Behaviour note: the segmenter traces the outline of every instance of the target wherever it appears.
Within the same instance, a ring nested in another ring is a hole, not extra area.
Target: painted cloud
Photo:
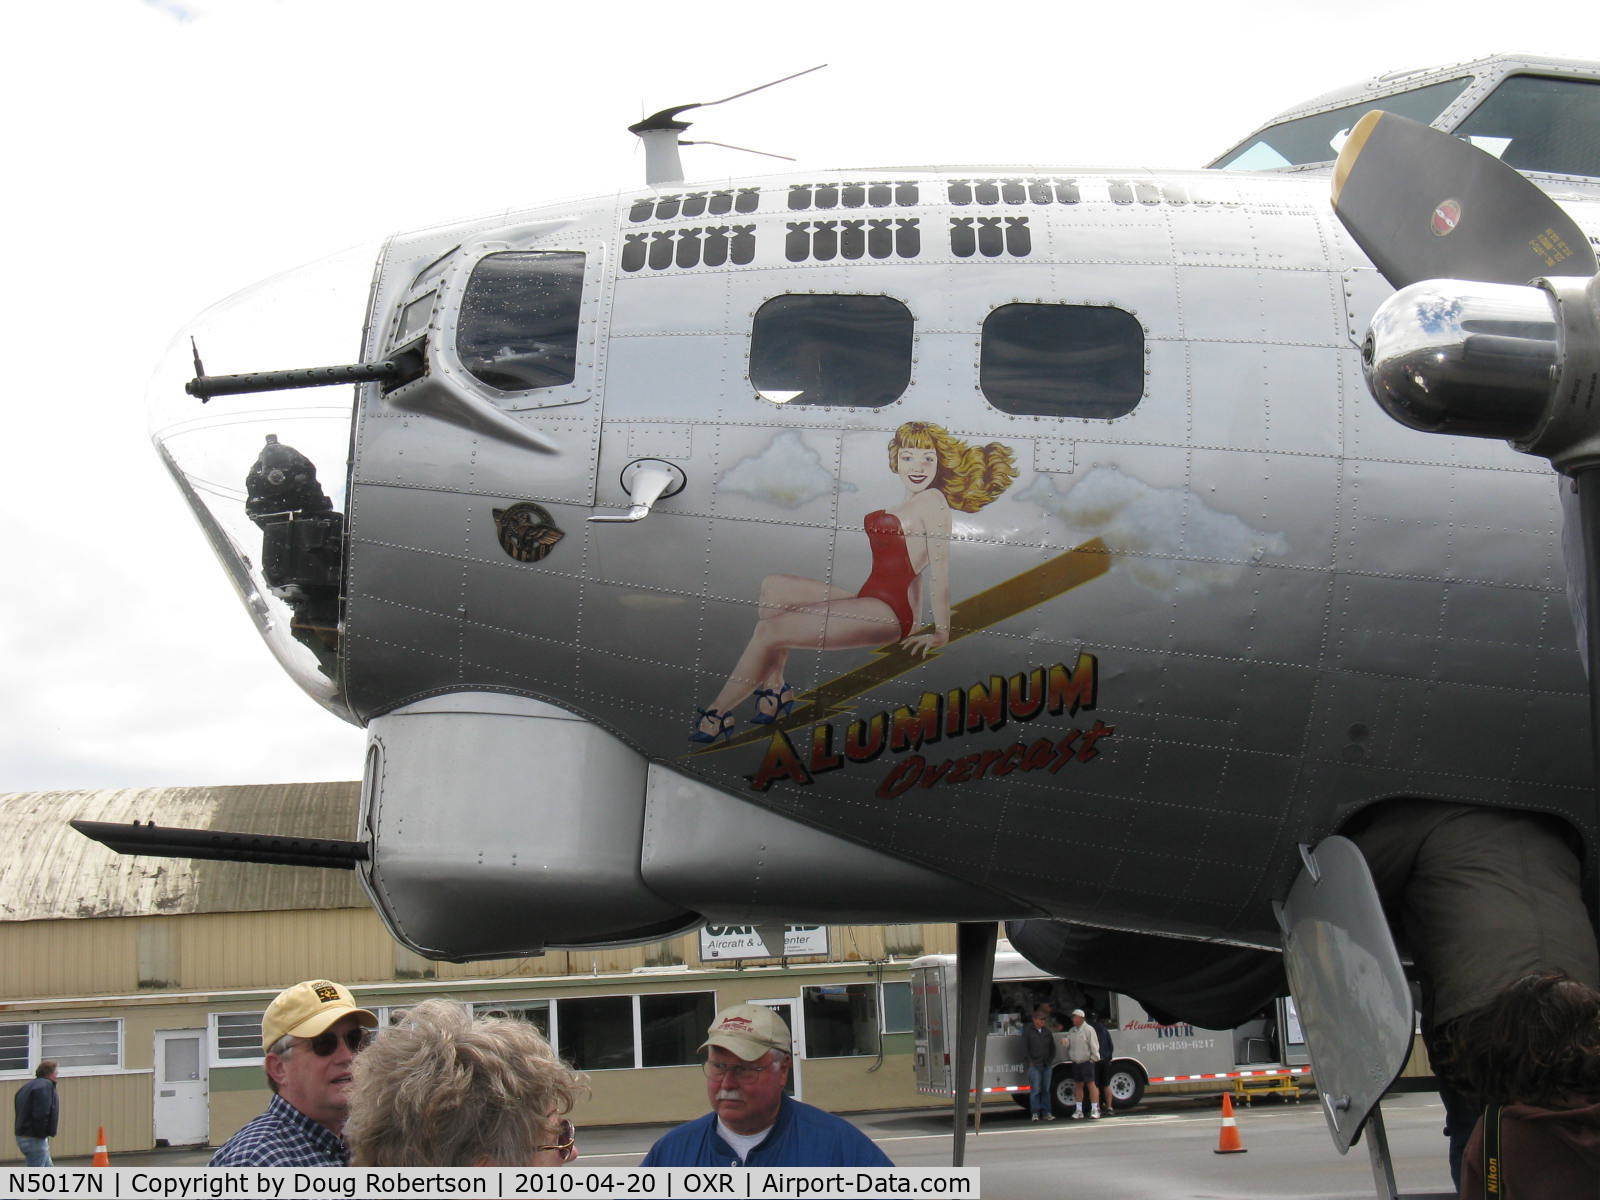
[[[838,479],[824,463],[820,454],[805,442],[798,432],[786,431],[778,434],[759,454],[741,460],[724,472],[717,484],[719,490],[748,496],[782,508],[798,508],[834,491],[849,492],[857,490],[855,486]]]
[[[1078,537],[1101,536],[1117,555],[1116,569],[1126,571],[1137,583],[1161,594],[1191,595],[1234,582],[1247,567],[1267,554],[1285,555],[1288,545],[1282,534],[1257,531],[1235,516],[1214,510],[1184,490],[1155,488],[1112,467],[1095,466],[1065,491],[1058,490],[1050,477],[1040,474],[1014,497],[1020,502],[1033,503],[1064,522]]]

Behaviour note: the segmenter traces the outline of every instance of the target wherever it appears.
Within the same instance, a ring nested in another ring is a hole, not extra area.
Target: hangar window
[[[119,1067],[121,1060],[121,1022],[115,1019],[45,1022],[40,1025],[40,1058],[56,1061],[63,1070],[97,1067]]]
[[[261,1043],[262,1033],[261,1024],[264,1012],[232,1012],[214,1013],[209,1016],[212,1039],[211,1054],[212,1061],[220,1063],[240,1063],[261,1062],[264,1056]]]
[[[551,1041],[550,1012],[550,1002],[545,1000],[527,1000],[507,1002],[485,1002],[472,1004],[473,1016],[492,1016],[524,1021],[533,1024],[542,1036]]]
[[[502,391],[513,392],[564,385],[574,380],[585,255],[578,252],[517,251],[488,254],[474,266],[461,300],[456,342],[457,352],[465,369],[486,386]]]
[[[693,1065],[700,1060],[699,1047],[715,1013],[714,992],[678,992],[629,996],[562,997],[553,1001],[531,1000],[481,1002],[473,1005],[474,1014],[502,1015],[534,1022],[564,1058],[583,1071]]]
[[[906,983],[864,984],[811,985],[802,989],[806,1058],[876,1055],[881,1051],[881,1033],[910,1030],[910,985]]]
[[[635,1066],[633,1015],[633,998],[628,996],[604,996],[600,997],[565,998],[558,1001],[560,1025],[560,1053],[580,1070],[628,1068]]]
[[[882,1029],[884,1033],[914,1032],[912,1009],[911,984],[907,982],[888,982],[881,985],[882,1016]]]
[[[884,295],[781,295],[764,303],[753,320],[749,373],[750,382],[760,397],[777,404],[832,407],[882,407],[898,399],[910,383],[913,342],[913,318],[904,303]]]
[[[699,1061],[699,1047],[715,1016],[713,992],[647,994],[639,997],[640,1065],[646,1067],[688,1065]]]
[[[26,1072],[30,1067],[30,1040],[29,1025],[25,1023],[16,1024],[0,1024],[0,1073],[17,1072]]]
[[[122,1024],[119,1019],[106,1019],[50,1021],[0,1025],[0,1073],[31,1073],[42,1060],[54,1060],[64,1074],[92,1072],[97,1068],[120,1069],[122,1064]]]
[[[1507,78],[1454,131],[1518,170],[1600,177],[1600,82],[1524,75]]]
[[[1136,318],[1124,310],[1103,306],[1017,303],[996,308],[983,323],[979,381],[984,397],[997,409],[1011,414],[1111,420],[1131,412],[1142,398],[1145,378],[1144,332]]]

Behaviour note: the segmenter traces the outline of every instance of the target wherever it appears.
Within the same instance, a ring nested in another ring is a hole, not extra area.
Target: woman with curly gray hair
[[[545,1038],[529,1023],[502,1018],[473,1018],[461,1004],[433,998],[411,1008],[397,1025],[382,1031],[355,1061],[349,1115],[344,1131],[354,1166],[437,1167],[514,1166],[558,1167],[577,1158],[573,1126],[564,1116],[587,1090],[585,1078],[559,1059]]]

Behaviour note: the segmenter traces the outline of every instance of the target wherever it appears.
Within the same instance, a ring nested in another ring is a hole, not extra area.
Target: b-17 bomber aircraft
[[[1600,63],[1501,57],[1379,78],[1291,109],[1204,170],[1150,171],[1040,165],[862,168],[685,183],[678,164],[686,105],[644,121],[649,187],[392,236],[343,292],[349,261],[289,274],[199,317],[162,368],[153,395],[155,443],[275,656],[314,699],[369,732],[361,822],[348,844],[257,847],[264,858],[355,865],[393,936],[422,955],[461,960],[654,939],[713,922],[951,920],[976,931],[1009,920],[1016,948],[1059,973],[1138,996],[1150,1010],[1224,1026],[1280,990],[1296,880],[1322,878],[1312,847],[1343,833],[1363,849],[1401,940],[1433,937],[1407,917],[1403,889],[1421,844],[1464,811],[1505,822],[1550,892],[1538,916],[1592,956],[1596,820],[1585,678],[1563,564],[1562,475],[1497,439],[1440,437],[1395,423],[1368,394],[1362,346],[1375,311],[1393,292],[1388,231],[1330,206],[1333,182],[1381,215],[1387,193],[1361,171],[1358,121],[1374,109],[1432,127],[1509,177],[1519,171],[1571,219],[1562,235],[1535,230],[1518,278],[1592,275],[1600,202]],[[1445,278],[1453,245],[1498,235],[1468,199],[1429,201]],[[300,325],[348,348],[285,369],[285,331]],[[1564,346],[1550,315],[1508,333]],[[204,852],[174,832],[167,851]]]

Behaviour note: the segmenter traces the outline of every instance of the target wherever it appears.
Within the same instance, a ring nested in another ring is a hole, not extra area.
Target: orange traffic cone
[[[1248,1151],[1242,1145],[1229,1094],[1224,1093],[1222,1100],[1221,1123],[1218,1148],[1213,1152],[1219,1154],[1244,1153]]]
[[[91,1163],[92,1167],[110,1167],[110,1163],[107,1148],[105,1131],[103,1125],[98,1127],[97,1136],[97,1143]]]

